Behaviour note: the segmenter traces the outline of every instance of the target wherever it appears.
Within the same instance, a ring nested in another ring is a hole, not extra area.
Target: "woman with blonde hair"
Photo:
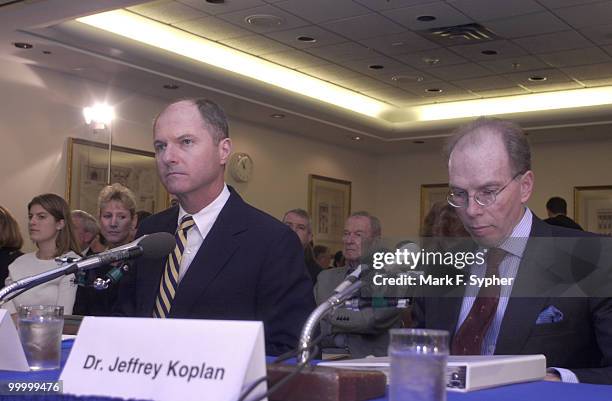
[[[100,234],[109,248],[121,246],[133,240],[137,221],[135,196],[130,189],[117,182],[103,188],[100,193],[98,199]],[[74,310],[74,315],[108,316],[112,314],[112,310],[118,294],[118,286],[113,283],[104,289],[95,289],[94,284],[96,278],[107,278],[107,273],[112,271],[122,273],[112,265],[108,265],[84,272],[76,277],[79,286],[77,292]]]
[[[18,224],[17,222],[6,208],[0,206],[0,286],[3,286],[8,274],[8,266],[17,258],[23,254],[20,250],[23,244],[23,241]]]
[[[38,274],[58,267],[55,257],[66,255],[78,259],[80,250],[74,235],[69,206],[63,198],[55,194],[44,194],[34,197],[28,205],[28,229],[30,238],[36,245],[37,251],[25,254],[14,260],[9,267],[9,275],[6,282],[8,284],[26,277]],[[64,276],[33,288],[19,295],[2,306],[14,314],[19,305],[55,305],[64,306],[64,314],[71,314],[75,298],[76,288],[72,282],[72,276]]]

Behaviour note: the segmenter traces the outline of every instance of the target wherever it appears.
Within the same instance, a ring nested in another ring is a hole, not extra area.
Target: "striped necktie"
[[[156,298],[153,313],[153,317],[166,318],[169,314],[176,290],[178,286],[179,270],[182,258],[187,242],[187,231],[195,224],[192,216],[187,215],[183,217],[175,235],[176,245],[172,253],[168,255],[167,261],[165,265],[164,272],[160,281],[160,285],[159,292]]]

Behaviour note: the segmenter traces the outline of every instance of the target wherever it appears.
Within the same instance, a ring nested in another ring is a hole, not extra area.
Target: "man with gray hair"
[[[308,212],[302,209],[296,208],[285,213],[282,222],[288,226],[293,231],[296,233],[304,250],[304,255],[307,271],[314,285],[316,282],[317,277],[321,270],[321,267],[317,264],[313,254],[313,250],[312,241],[313,237],[312,233],[310,216]]]
[[[400,310],[392,308],[379,309],[365,308],[359,311],[353,311],[342,308],[338,308],[325,317],[321,324],[321,331],[325,336],[322,342],[323,353],[331,353],[348,354],[354,358],[361,358],[369,355],[380,356],[386,355],[389,341],[388,330],[393,327],[400,327]],[[343,250],[346,260],[346,266],[330,269],[325,269],[319,274],[315,288],[315,297],[317,304],[321,304],[331,296],[336,286],[358,267],[363,258],[367,257],[379,244],[382,232],[379,219],[367,212],[362,211],[351,214],[346,220],[343,235]]]
[[[71,218],[74,226],[76,238],[82,251],[81,255],[88,255],[90,245],[99,233],[100,229],[98,222],[92,215],[82,210],[73,210],[71,213]]]
[[[500,278],[511,284],[473,285],[454,284],[446,295],[436,297],[431,293],[415,298],[412,319],[418,327],[447,330],[451,335],[451,353],[459,355],[476,354],[489,355],[545,354],[548,366],[547,380],[612,384],[612,301],[608,298],[571,297],[562,295],[577,287],[575,274],[594,271],[589,263],[593,244],[597,245],[599,239],[587,233],[548,225],[536,217],[526,205],[534,189],[534,174],[531,169],[531,154],[529,145],[520,127],[508,121],[489,118],[480,118],[456,131],[449,140],[447,150],[449,178],[448,204],[456,208],[459,217],[475,243],[475,248],[487,255],[481,261],[465,268],[463,274],[487,279]],[[459,271],[453,270],[450,277]]]

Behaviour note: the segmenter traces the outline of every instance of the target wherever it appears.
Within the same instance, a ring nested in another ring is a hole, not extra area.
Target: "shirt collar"
[[[529,208],[525,208],[522,218],[514,228],[510,236],[504,240],[499,247],[507,252],[520,258],[523,254],[531,231],[533,215]]]
[[[192,215],[195,225],[201,233],[200,227],[204,227],[204,220],[212,215],[216,216],[218,213],[224,206],[230,196],[230,191],[225,183],[221,192],[212,202],[196,213]],[[189,215],[179,204],[179,211],[177,223],[177,227],[179,225],[184,216]]]

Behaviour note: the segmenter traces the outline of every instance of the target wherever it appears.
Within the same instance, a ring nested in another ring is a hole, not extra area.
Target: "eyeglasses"
[[[513,177],[501,188],[497,190],[481,190],[476,192],[473,196],[474,201],[479,205],[483,207],[489,206],[495,202],[497,196],[505,189],[509,186],[511,182],[524,173],[520,172]],[[450,190],[446,199],[450,205],[456,208],[463,208],[468,206],[469,200],[470,197],[466,191],[454,191]]]

